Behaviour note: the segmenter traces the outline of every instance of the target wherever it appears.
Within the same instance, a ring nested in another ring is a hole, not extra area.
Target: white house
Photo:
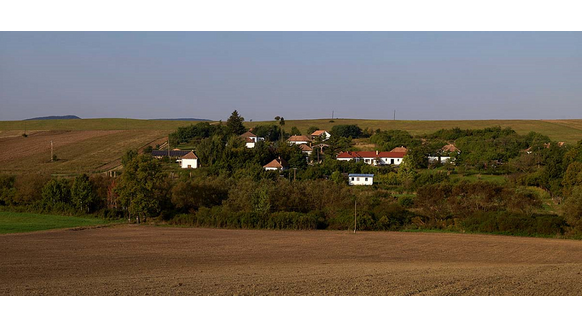
[[[190,151],[190,152],[183,156],[177,161],[180,162],[181,168],[186,169],[196,169],[198,166],[198,157],[192,152],[194,151]]]
[[[324,130],[315,130],[311,135],[312,139],[314,140],[320,138],[322,139],[320,140],[328,140],[331,136],[331,135],[328,131]]]
[[[362,161],[368,164],[376,166],[383,165],[400,165],[403,159],[406,154],[405,152],[391,152],[369,151],[350,151],[346,152],[342,152],[336,156],[336,160],[347,161],[353,160],[357,162]]]
[[[288,166],[287,162],[279,157],[280,158],[275,159],[262,167],[267,171],[274,170],[285,170],[289,167]]]
[[[262,141],[264,141],[264,139],[265,138],[256,136],[256,135],[249,131],[248,131],[243,134],[239,136],[245,140],[245,146],[248,148],[254,148],[256,143]]]
[[[428,156],[428,162],[431,163],[446,163],[451,162],[451,155],[454,154],[460,154],[460,150],[455,146],[453,144],[449,144],[444,146],[438,152],[438,153],[434,155]]]
[[[349,173],[348,178],[349,185],[373,185],[373,180],[374,174],[350,174]]]
[[[290,145],[297,144],[297,145],[302,144],[308,144],[312,141],[307,137],[302,135],[293,135],[295,136],[291,136],[287,141]]]

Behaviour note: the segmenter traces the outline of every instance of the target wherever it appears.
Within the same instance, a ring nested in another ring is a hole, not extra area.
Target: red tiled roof
[[[308,142],[311,141],[308,137],[301,135],[297,136],[296,134],[295,136],[291,136],[288,140],[289,141],[304,141]]]
[[[257,137],[256,135],[249,131],[246,132],[241,135],[240,136],[244,138],[251,137]]]
[[[306,144],[300,144],[299,147],[302,151],[311,151],[314,149]]]
[[[284,168],[288,166],[286,161],[283,159],[275,159],[262,167],[267,168]]]
[[[460,150],[457,147],[452,144],[449,144],[442,147],[443,152],[444,151],[453,152],[457,152]]]
[[[338,158],[403,158],[406,154],[402,152],[390,152],[360,151],[355,151],[351,152],[349,151],[347,152],[342,152],[336,156]]]
[[[245,139],[246,143],[255,143],[254,139],[250,138],[251,137],[246,137]]]
[[[401,147],[397,147],[391,150],[391,152],[401,152],[405,153],[407,152],[407,148],[402,146]]]
[[[185,155],[180,158],[182,159],[198,159],[198,157],[192,152],[194,151],[191,151]]]
[[[319,136],[324,133],[328,131],[325,130],[317,130],[315,131],[310,135],[315,136]]]

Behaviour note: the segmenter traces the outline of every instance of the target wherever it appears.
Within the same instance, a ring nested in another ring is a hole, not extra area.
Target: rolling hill
[[[71,174],[103,172],[119,167],[121,156],[129,149],[141,149],[148,145],[161,144],[167,139],[167,135],[179,127],[198,123],[194,121],[161,120],[112,119],[54,119],[56,120],[0,121],[0,173],[11,173],[22,174],[30,172],[45,172],[55,174]],[[311,126],[329,130],[336,124],[358,124],[361,128],[406,130],[415,135],[433,132],[440,129],[458,127],[464,129],[489,127],[493,126],[510,127],[522,134],[534,131],[550,136],[554,141],[563,141],[572,145],[582,139],[582,120],[486,120],[464,121],[405,121],[348,119],[317,119],[313,120],[287,120],[284,128],[289,131],[295,126],[304,133]],[[50,162],[50,144],[53,140],[54,150],[59,160],[55,162]],[[275,120],[267,122],[245,122],[246,126],[251,127],[261,124],[276,124]],[[26,131],[28,137],[21,136]]]

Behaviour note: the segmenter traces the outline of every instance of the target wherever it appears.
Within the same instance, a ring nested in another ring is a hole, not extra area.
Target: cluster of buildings
[[[393,165],[397,166],[401,164],[408,151],[406,147],[397,147],[389,151],[345,151],[337,154],[336,159],[340,161],[349,161],[362,162],[374,166]],[[328,147],[324,142],[332,136],[327,130],[318,130],[313,132],[310,136],[298,135],[291,136],[287,141],[289,145],[297,145],[306,156],[306,158],[312,154],[314,147]],[[159,159],[165,156],[172,158],[176,158],[182,169],[195,169],[199,167],[198,158],[193,151],[177,150],[154,150],[151,155]],[[452,154],[460,154],[460,150],[452,144],[446,145],[434,155],[428,157],[429,164],[434,162],[446,163],[452,161]],[[348,179],[349,185],[373,185],[374,174],[349,174]],[[262,167],[267,171],[282,171],[289,168],[288,163],[283,159],[278,157]],[[246,148],[254,148],[258,142],[263,142],[264,138],[258,136],[249,131],[239,136],[245,141]],[[313,141],[317,141],[319,144],[312,145]]]

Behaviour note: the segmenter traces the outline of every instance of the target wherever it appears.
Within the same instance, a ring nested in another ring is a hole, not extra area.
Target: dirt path
[[[73,231],[54,231],[0,236],[0,295],[582,295],[582,242],[578,241],[479,235],[364,232],[355,235],[338,231],[260,231],[121,226],[108,228]]]

